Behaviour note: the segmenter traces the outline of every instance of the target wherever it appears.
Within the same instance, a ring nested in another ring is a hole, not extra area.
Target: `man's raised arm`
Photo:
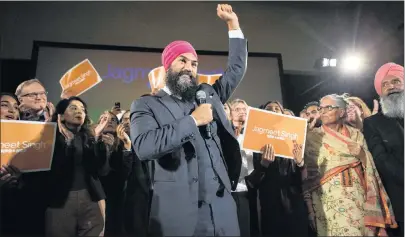
[[[243,78],[245,74],[247,66],[247,59],[248,55],[247,50],[247,41],[244,37],[239,25],[239,21],[237,15],[233,11],[231,6],[226,4],[222,4],[217,7],[217,16],[227,23],[229,32],[229,51],[227,68],[221,78],[216,81],[213,85],[214,88],[220,97],[223,104],[227,101]]]

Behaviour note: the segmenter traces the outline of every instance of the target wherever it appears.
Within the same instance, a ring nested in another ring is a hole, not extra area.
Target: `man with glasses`
[[[232,116],[232,124],[234,128],[236,137],[240,136],[238,135],[244,132],[241,130],[245,127],[244,126],[246,119],[248,106],[246,102],[243,100],[239,99],[235,99],[231,104]]]
[[[365,119],[363,125],[364,135],[369,149],[373,156],[378,171],[381,176],[384,186],[391,200],[396,220],[400,228],[395,229],[388,229],[388,236],[404,236],[404,141],[404,81],[403,83],[404,67],[393,63],[388,63],[379,68],[375,76],[374,84],[376,91],[380,97],[381,112],[371,116]]]
[[[43,189],[47,176],[46,176],[48,172],[31,172],[21,174],[21,186],[15,193],[13,197],[13,201],[8,208],[13,211],[14,222],[19,224],[13,227],[12,235],[19,236],[45,236],[44,222],[45,220],[45,210],[46,204],[44,200],[48,199],[42,195],[46,192]],[[31,79],[21,83],[17,88],[15,93],[20,103],[19,107],[21,120],[36,121],[43,122],[50,121],[55,108],[51,103],[47,101],[47,92],[41,82],[37,79]]]
[[[38,121],[50,121],[51,118],[54,111],[54,107],[51,103],[47,101],[47,92],[41,82],[37,79],[32,79],[23,82],[18,86],[15,93],[20,103],[21,120]]]

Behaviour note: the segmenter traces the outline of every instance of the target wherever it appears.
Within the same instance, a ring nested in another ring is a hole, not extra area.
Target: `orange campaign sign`
[[[56,131],[57,128],[56,123],[40,122],[27,121],[9,120],[0,120],[1,128],[1,158],[0,163],[1,165],[10,164],[18,168],[23,172],[49,171],[51,167],[54,150]]]
[[[151,93],[153,94],[164,87],[165,86],[165,82],[166,72],[163,66],[161,66],[154,69],[149,72],[148,77],[150,83],[151,89]],[[199,84],[204,83],[210,84],[211,85],[215,83],[215,81],[219,79],[222,75],[223,74],[214,74],[210,75],[202,74],[198,74],[197,76],[198,82]]]
[[[102,80],[98,73],[88,59],[83,60],[83,61],[76,65],[64,74],[62,78],[60,79],[60,83],[62,88],[62,92],[61,97],[66,98],[72,96],[78,96],[82,94],[96,85],[102,81]]]
[[[303,144],[303,152],[305,148],[305,144],[307,127],[307,120],[302,118],[289,116],[287,115],[275,113],[269,111],[253,108],[250,107],[247,116],[245,125],[244,138],[242,142],[242,148],[254,152],[261,153],[261,149],[267,144],[273,144],[275,155],[280,157],[293,159],[293,143],[294,139],[298,144]]]
[[[154,69],[149,72],[148,77],[150,83],[151,89],[151,93],[154,94],[165,86],[165,82],[166,72],[163,66],[162,66]]]

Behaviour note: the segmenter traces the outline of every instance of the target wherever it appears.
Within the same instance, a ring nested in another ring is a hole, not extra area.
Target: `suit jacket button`
[[[194,183],[197,183],[198,181],[198,179],[194,177],[193,179],[192,179]]]
[[[218,177],[214,177],[213,180],[217,181],[218,179]]]

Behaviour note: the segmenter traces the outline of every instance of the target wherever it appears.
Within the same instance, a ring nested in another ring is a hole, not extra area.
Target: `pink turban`
[[[170,67],[172,63],[176,58],[182,54],[187,53],[192,53],[197,58],[197,54],[195,50],[191,44],[185,41],[173,41],[173,42],[166,46],[162,54],[162,63],[166,71],[169,67]]]
[[[376,73],[375,78],[374,84],[376,92],[380,95],[381,95],[382,91],[382,82],[385,77],[390,76],[394,76],[402,80],[403,80],[404,76],[404,67],[400,65],[391,62],[385,64],[380,67]]]

